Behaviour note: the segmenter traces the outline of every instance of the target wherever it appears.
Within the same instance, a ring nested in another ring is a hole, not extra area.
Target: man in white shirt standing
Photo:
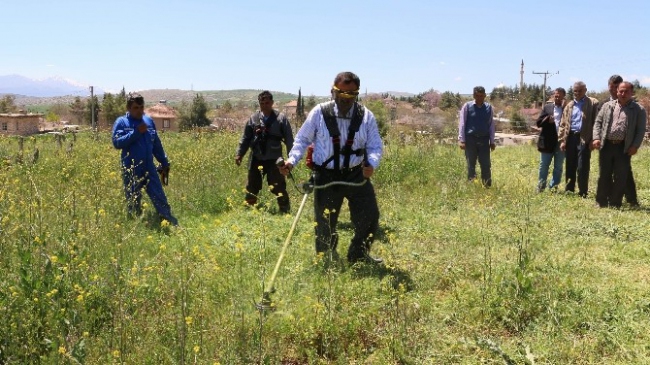
[[[379,164],[383,150],[383,144],[380,136],[376,119],[371,111],[357,102],[360,85],[360,78],[352,72],[341,72],[335,77],[331,92],[333,101],[319,104],[311,110],[295,138],[293,146],[284,165],[279,169],[286,176],[300,160],[308,147],[313,146],[312,158],[314,173],[314,202],[316,245],[316,251],[320,254],[330,254],[337,258],[336,250],[338,242],[336,227],[343,200],[347,198],[351,221],[354,227],[354,235],[348,250],[347,259],[351,264],[362,262],[375,264],[382,263],[381,259],[369,257],[369,250],[378,229],[379,212],[375,193],[370,178]],[[331,183],[336,183],[320,190],[319,187]]]

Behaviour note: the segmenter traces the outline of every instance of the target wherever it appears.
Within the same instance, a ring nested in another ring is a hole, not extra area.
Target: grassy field
[[[380,233],[372,253],[386,259],[386,267],[327,265],[314,252],[311,196],[299,223],[275,284],[274,311],[262,314],[255,308],[295,216],[279,214],[271,193],[262,193],[262,209],[248,209],[243,203],[246,171],[232,162],[238,134],[166,134],[161,137],[172,164],[168,197],[182,228],[160,225],[148,204],[143,219],[127,220],[122,194],[117,151],[112,148],[109,134],[69,136],[59,147],[51,135],[26,138],[21,162],[17,138],[0,138],[0,301],[0,364],[11,364],[431,364],[650,364],[650,262],[648,210],[598,210],[593,200],[560,193],[534,193],[539,155],[533,146],[499,147],[493,154],[493,189],[466,182],[464,157],[456,146],[438,145],[431,139],[415,139],[405,147],[389,136],[382,165],[373,179],[381,208]],[[641,204],[650,206],[650,155],[645,147],[633,161]],[[352,231],[345,208],[340,223],[341,253],[345,253]],[[591,188],[595,192],[598,154],[593,154]],[[294,215],[302,196],[291,188]],[[298,180],[305,180],[309,173],[303,168],[294,171]]]

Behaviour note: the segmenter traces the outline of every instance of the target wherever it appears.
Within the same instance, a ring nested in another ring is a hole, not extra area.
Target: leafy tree
[[[637,92],[646,90],[646,87],[643,86],[638,79],[634,79],[636,80],[632,81],[632,84],[634,88],[635,93]]]
[[[422,93],[412,97],[408,97],[407,100],[414,108],[419,108],[423,107],[424,100],[423,99],[423,95]]]
[[[76,96],[73,102],[70,104],[69,109],[70,107],[70,112],[72,115],[75,121],[78,125],[82,124],[84,119],[85,113],[85,104],[84,104],[79,96]]]
[[[304,119],[304,103],[302,99],[301,93],[301,89],[299,87],[299,91],[297,99],[296,116],[300,119]]]
[[[551,88],[547,86],[545,90],[542,85],[532,84],[524,84],[523,88],[502,86],[495,87],[490,94],[490,101],[495,102],[501,100],[505,101],[509,103],[516,101],[520,101],[525,105],[542,102],[542,104],[545,102],[544,97],[544,92],[547,99],[552,93]]]
[[[230,101],[229,100],[225,100],[223,104],[222,104],[220,108],[224,113],[229,113],[231,110],[232,112],[233,107]]]
[[[207,116],[208,106],[204,98],[201,94],[197,93],[189,106],[183,102],[179,110],[179,129],[182,131],[188,130],[195,127],[209,126],[211,122]]]
[[[100,109],[101,109],[100,117],[103,125],[110,126],[113,124],[116,119],[125,113],[126,105],[126,94],[123,88],[121,93],[114,96],[110,93],[105,93],[102,102]]]
[[[388,123],[389,121],[389,110],[381,100],[366,100],[363,104],[373,113],[377,122],[380,135],[384,137],[387,135],[389,127]]]
[[[94,105],[94,117],[95,123],[98,123],[99,119],[100,109],[100,104],[97,95],[93,95],[93,97],[92,98],[88,98],[86,103],[84,115],[88,123],[92,123],[92,117],[93,103]]]
[[[70,120],[70,106],[64,103],[55,103],[57,104],[53,104],[49,109],[49,112],[53,112],[51,113],[58,115],[60,118],[59,122],[61,119],[66,120]]]
[[[572,84],[566,89],[567,93],[566,96],[566,100],[570,100],[569,101],[574,99],[573,86],[573,84]]]
[[[311,111],[317,104],[317,102],[315,96],[312,94],[308,99],[305,105],[306,109],[307,110]]]
[[[120,113],[124,113],[126,110],[126,106],[127,98],[126,93],[124,87],[123,87],[119,94],[116,95],[115,102],[115,109],[116,111],[120,110]]]
[[[9,113],[14,112],[18,110],[17,106],[15,104],[15,97],[12,95],[4,95],[0,101],[0,113]]]
[[[54,111],[50,111],[46,114],[45,119],[46,121],[51,123],[55,122],[59,122],[61,120],[60,116],[53,112]]]
[[[459,93],[454,94],[454,93],[450,91],[446,91],[440,96],[439,107],[443,110],[456,110],[460,109],[463,100]]]

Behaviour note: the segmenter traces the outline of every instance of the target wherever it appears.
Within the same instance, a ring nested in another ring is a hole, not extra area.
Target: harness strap
[[[335,170],[340,170],[340,156],[342,153],[344,157],[343,168],[349,169],[350,157],[352,154],[359,156],[365,155],[365,149],[361,148],[356,150],[352,149],[355,134],[359,129],[363,120],[364,114],[364,107],[355,102],[351,121],[348,130],[348,135],[342,150],[341,147],[341,139],[336,116],[334,112],[334,108],[335,102],[334,101],[321,105],[321,111],[327,128],[332,140],[333,148],[333,155],[324,162],[320,167],[325,168],[333,160]]]

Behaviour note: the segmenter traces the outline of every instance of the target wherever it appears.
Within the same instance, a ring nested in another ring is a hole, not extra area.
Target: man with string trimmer
[[[313,146],[312,154],[314,182],[314,209],[316,225],[316,250],[318,254],[330,255],[336,259],[338,239],[336,227],[343,199],[347,199],[354,233],[347,255],[349,263],[363,262],[377,264],[383,261],[378,258],[373,258],[368,254],[378,228],[379,211],[373,186],[369,180],[378,166],[382,155],[383,145],[378,129],[377,121],[371,111],[357,102],[360,85],[360,78],[352,72],[341,72],[336,76],[331,92],[333,101],[319,104],[311,110],[297,135],[287,160],[280,168],[281,173],[287,176],[309,147]],[[330,184],[334,182],[352,183],[350,184]]]

